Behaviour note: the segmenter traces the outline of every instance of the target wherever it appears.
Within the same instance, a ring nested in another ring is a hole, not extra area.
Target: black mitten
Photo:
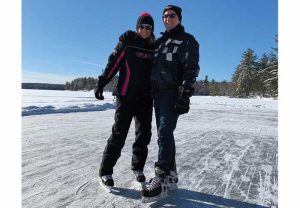
[[[99,77],[97,83],[94,89],[95,98],[99,100],[104,100],[103,92],[104,84],[104,77],[100,76]]]

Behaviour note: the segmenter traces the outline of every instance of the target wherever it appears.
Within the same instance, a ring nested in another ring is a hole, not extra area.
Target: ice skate
[[[144,171],[134,170],[133,171],[133,172],[136,178],[136,181],[139,185],[142,191],[146,186],[146,178],[143,172]]]
[[[112,193],[112,189],[114,185],[114,181],[112,177],[112,175],[103,175],[105,176],[100,176],[100,178],[99,183],[102,188],[106,191],[110,193],[111,191]]]
[[[168,178],[163,170],[156,168],[155,173],[156,171],[156,173],[154,178],[150,180],[150,184],[142,191],[142,202],[144,203],[148,203],[156,201],[164,198],[167,196],[168,186]]]
[[[137,181],[140,182],[145,182],[146,180],[145,176],[143,172],[144,171],[134,170],[133,171],[133,172],[135,176]]]
[[[177,186],[178,182],[178,176],[176,172],[174,171],[170,171],[170,174],[167,176],[169,181],[168,180],[169,184],[168,190],[173,191],[178,189],[178,184]]]

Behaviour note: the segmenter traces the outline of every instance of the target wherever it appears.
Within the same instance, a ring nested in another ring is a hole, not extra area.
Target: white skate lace
[[[161,188],[161,185],[160,178],[156,177],[154,177],[151,182],[150,186],[147,187],[147,189],[151,192],[160,188]]]

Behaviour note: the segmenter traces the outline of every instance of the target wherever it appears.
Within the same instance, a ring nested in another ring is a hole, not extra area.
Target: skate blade
[[[163,199],[167,197],[169,195],[165,192],[161,193],[160,195],[153,197],[142,197],[142,203],[149,203],[158,201]]]
[[[100,181],[102,180],[99,180],[100,187],[105,191],[109,193],[110,193],[114,192],[114,188],[111,186],[107,186]]]
[[[146,182],[136,182],[139,183],[141,190],[145,189],[146,187]]]
[[[143,182],[133,181],[131,189],[132,188],[136,190],[139,190],[140,191],[146,188],[146,182]]]

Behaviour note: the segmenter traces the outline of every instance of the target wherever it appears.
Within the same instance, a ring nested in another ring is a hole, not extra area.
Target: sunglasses
[[[152,28],[152,26],[147,24],[143,24],[139,25],[139,28],[142,29],[151,30]]]
[[[168,17],[172,19],[176,17],[176,14],[168,14],[161,16],[166,19],[168,18]]]

